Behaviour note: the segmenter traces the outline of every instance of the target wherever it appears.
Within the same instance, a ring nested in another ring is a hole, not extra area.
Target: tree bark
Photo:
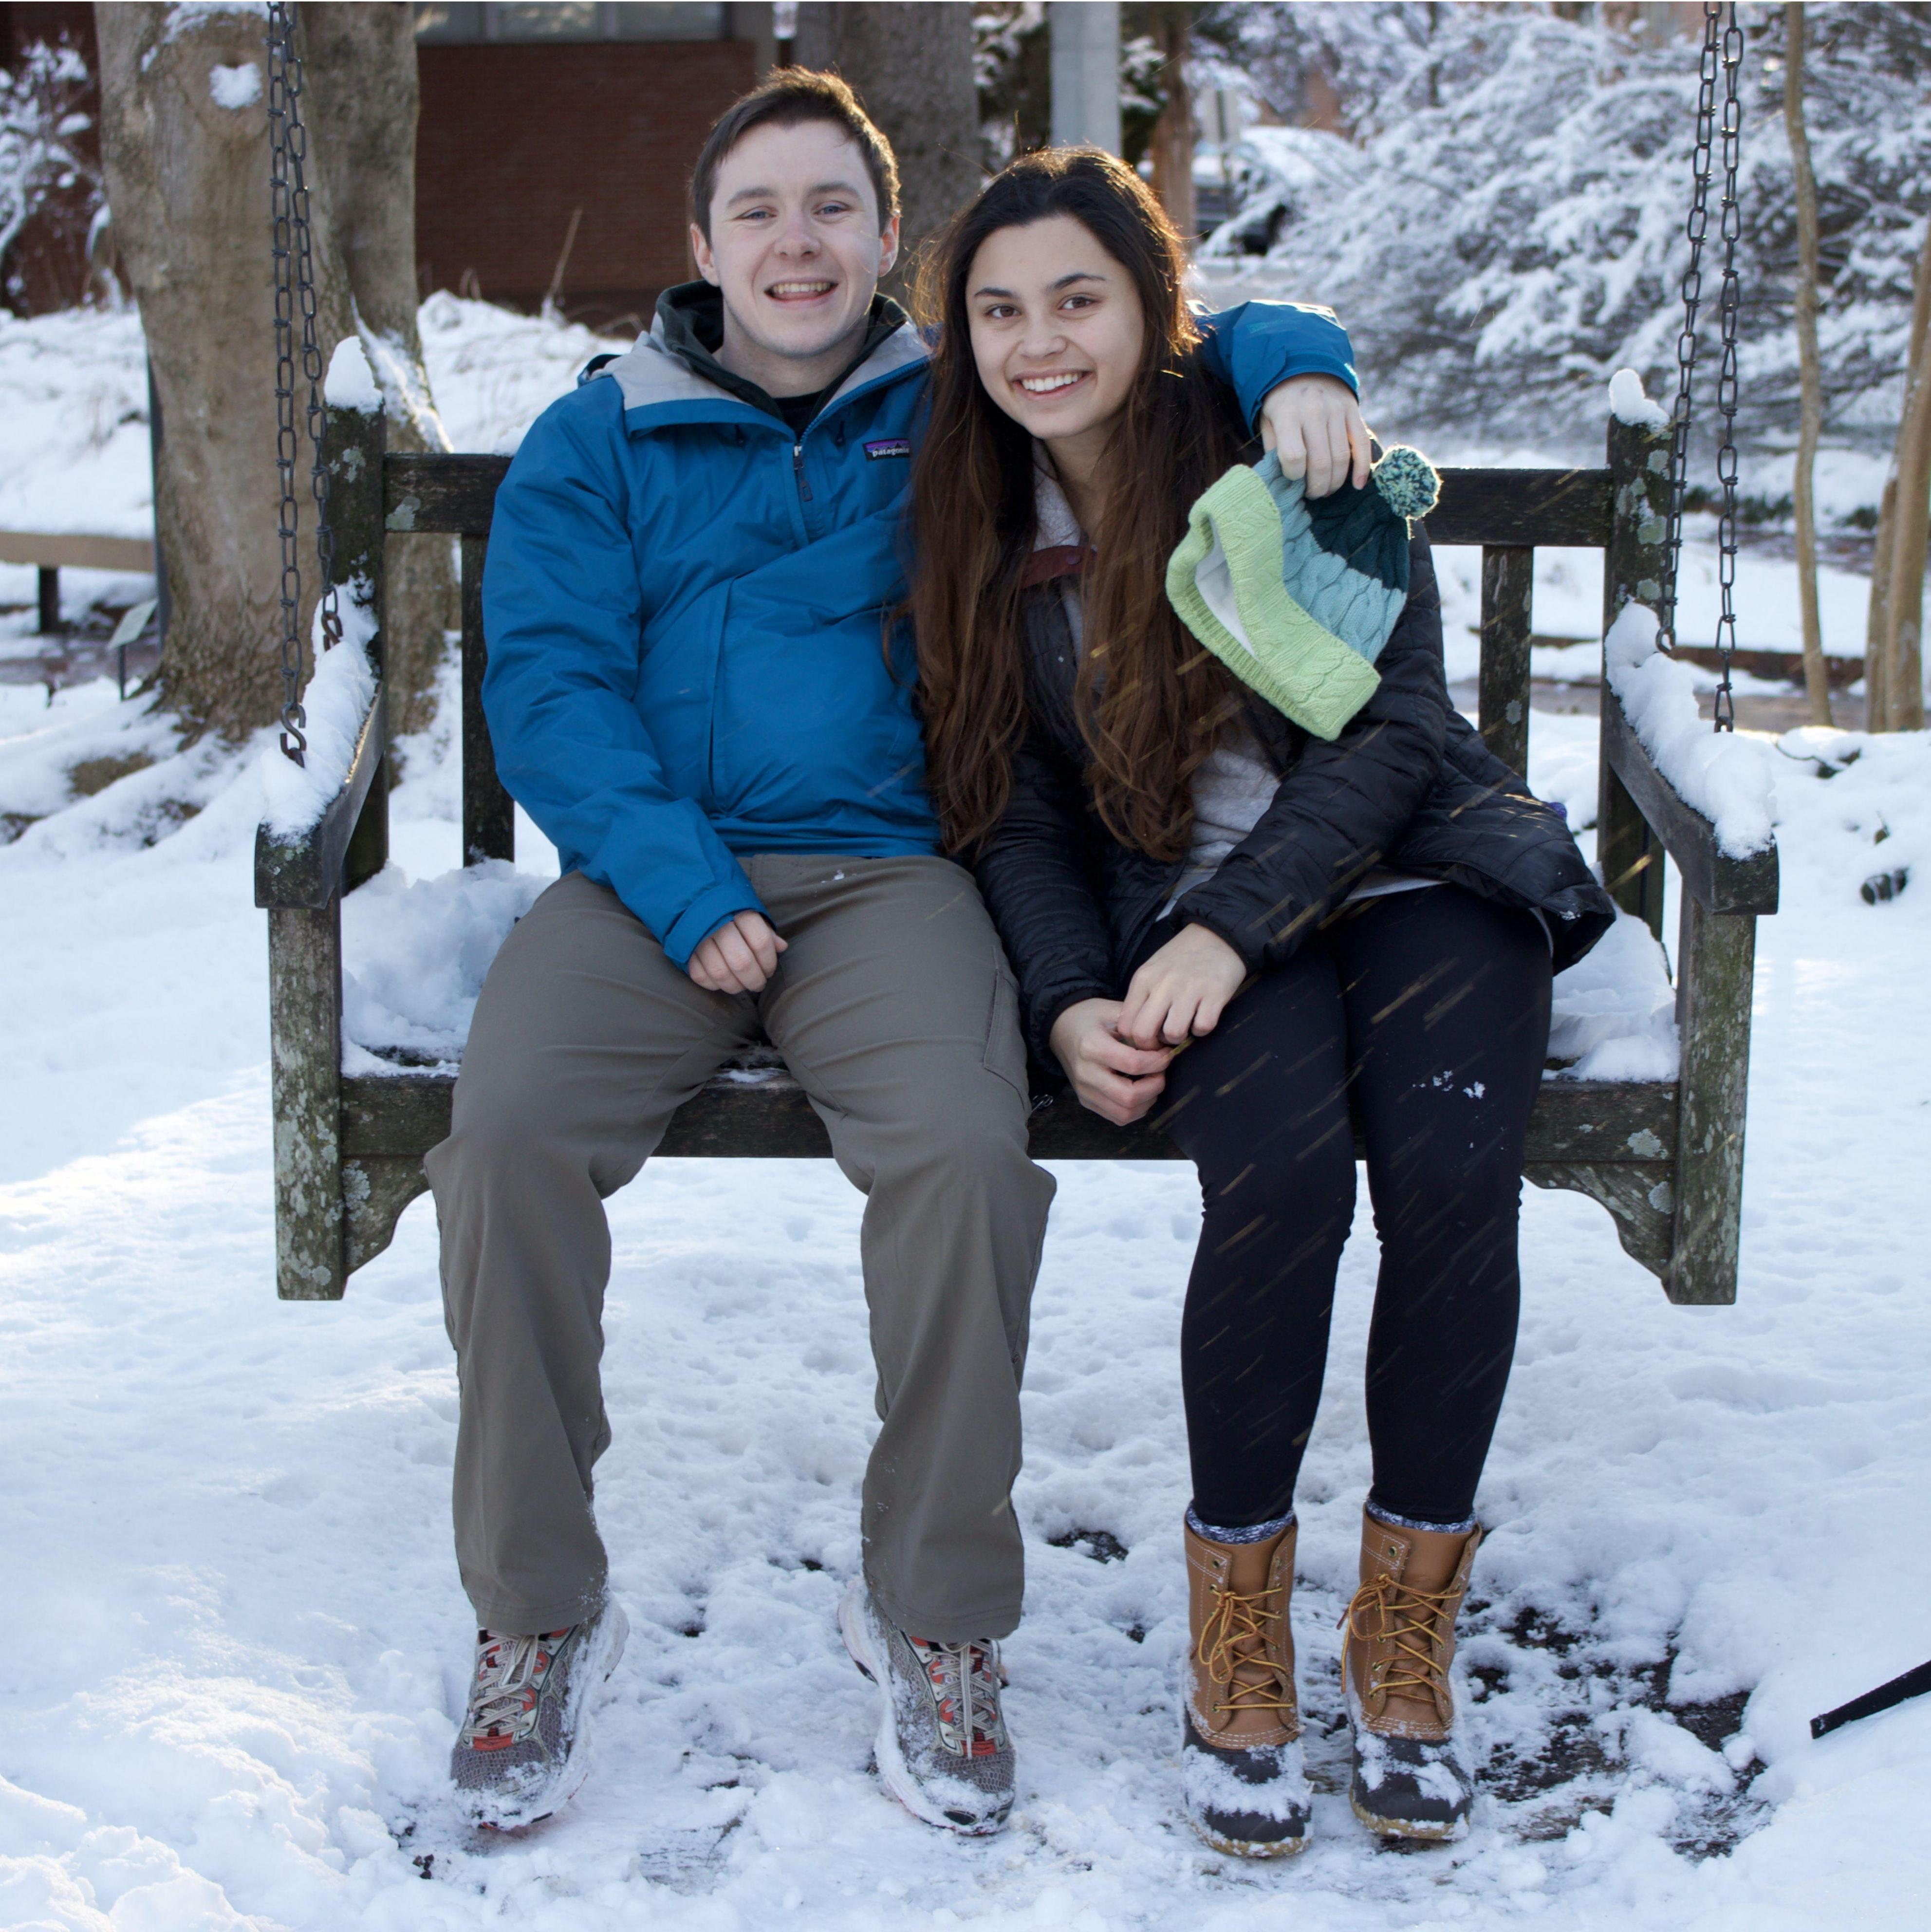
[[[1163,58],[1161,76],[1166,104],[1153,130],[1150,142],[1153,190],[1190,250],[1198,236],[1193,161],[1198,134],[1186,68],[1190,50],[1192,7],[1165,4],[1150,10],[1153,38]]]
[[[120,260],[139,304],[166,433],[157,464],[155,526],[169,565],[172,608],[160,695],[190,729],[239,737],[277,718],[282,704],[273,267],[270,249],[266,52],[261,16],[229,11],[189,14],[165,4],[102,4],[95,8],[102,77],[103,162]],[[408,9],[361,4],[301,10],[299,33],[317,43],[304,63],[317,342],[324,368],[361,315],[398,446],[424,446],[434,418],[415,326],[412,186],[414,46]],[[421,563],[391,574],[388,600],[392,722],[418,722],[454,592],[447,545],[423,539]],[[298,363],[295,382],[302,680],[319,580],[304,380]],[[214,97],[215,68],[254,70],[255,98],[229,108]],[[405,82],[382,70],[406,62]]]
[[[168,562],[172,608],[160,693],[191,730],[214,730],[237,738],[277,718],[282,705],[272,268],[268,241],[267,66],[260,16],[223,11],[174,18],[176,9],[160,4],[101,4],[95,9],[101,68],[103,165],[121,261],[138,302],[166,432],[156,470],[156,532]],[[349,326],[349,299],[341,262],[324,222],[314,234],[317,327],[324,362]],[[303,415],[307,391],[297,368],[297,464],[304,550],[299,634],[305,646],[316,589],[307,480],[313,456]],[[256,98],[236,108],[216,101],[211,77],[217,68],[254,70]]]
[[[358,323],[387,406],[388,446],[393,451],[449,450],[451,443],[433,403],[418,330],[414,184],[419,90],[412,8],[356,2],[301,8],[307,60],[307,112],[330,223],[343,259]],[[426,728],[433,711],[433,682],[458,617],[454,542],[446,538],[418,536],[391,539],[386,554],[385,638],[391,731],[409,734]]]
[[[1793,162],[1798,246],[1798,266],[1795,296],[1801,391],[1800,437],[1795,464],[1793,495],[1804,674],[1811,723],[1828,726],[1833,723],[1821,632],[1815,524],[1814,472],[1823,410],[1817,331],[1819,298],[1819,238],[1816,192],[1804,112],[1806,10],[1801,0],[1789,0],[1785,8],[1786,31],[1783,110]]]
[[[1865,653],[1866,727],[1871,732],[1886,730],[1888,706],[1889,592],[1896,522],[1897,478],[1894,467],[1883,485],[1874,544]]]
[[[1917,263],[1909,362],[1903,409],[1894,465],[1896,496],[1886,619],[1886,718],[1883,729],[1920,730],[1924,724],[1922,632],[1925,573],[1931,541],[1931,355],[1927,355],[1927,332],[1931,332],[1931,223]]]
[[[972,199],[982,182],[971,6],[959,0],[915,4],[889,0],[862,5],[845,0],[806,0],[799,5],[793,56],[799,66],[836,70],[851,85],[895,151],[901,176],[901,236],[898,265],[882,284],[887,292],[906,300],[915,280],[920,256],[955,212]]]

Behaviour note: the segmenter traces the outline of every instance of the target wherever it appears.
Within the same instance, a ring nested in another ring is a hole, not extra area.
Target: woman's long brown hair
[[[1012,758],[1027,725],[1020,619],[1023,574],[1036,538],[1034,465],[1030,436],[993,401],[979,381],[970,347],[967,282],[978,250],[993,232],[1063,214],[1078,220],[1126,272],[1141,303],[1146,325],[1143,361],[1108,445],[1107,509],[1083,583],[1084,651],[1076,686],[1077,709],[1090,760],[1086,776],[1099,815],[1116,838],[1167,861],[1185,852],[1192,817],[1189,778],[1235,706],[1231,680],[1181,626],[1164,595],[1166,560],[1185,532],[1189,506],[1241,454],[1242,432],[1228,397],[1195,368],[1200,337],[1183,296],[1184,255],[1177,232],[1138,176],[1103,151],[1063,148],[1028,154],[1011,164],[954,220],[919,281],[919,320],[937,331],[929,425],[913,468],[912,516],[917,560],[910,606],[916,623],[929,787],[950,850],[970,850],[994,827],[1010,798]]]

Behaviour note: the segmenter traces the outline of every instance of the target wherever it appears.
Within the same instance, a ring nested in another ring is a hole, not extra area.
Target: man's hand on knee
[[[702,988],[728,994],[754,994],[763,989],[775,971],[778,955],[787,949],[787,944],[760,913],[745,910],[724,922],[706,938],[692,952],[686,969],[689,977]]]

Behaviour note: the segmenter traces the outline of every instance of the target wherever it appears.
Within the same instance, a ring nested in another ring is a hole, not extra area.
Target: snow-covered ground
[[[10,1102],[0,1118],[0,1531],[9,1672],[0,1697],[0,1924],[130,1928],[405,1927],[1252,1927],[1921,1925],[1931,1866],[1918,1824],[1931,1796],[1931,1703],[1905,1708],[1813,1744],[1805,1720],[1931,1652],[1922,1494],[1931,1466],[1920,1204],[1931,1066],[1921,966],[1931,916],[1931,740],[1794,734],[1777,746],[1786,909],[1762,928],[1741,1303],[1733,1310],[1672,1309],[1586,1200],[1529,1191],[1524,1345],[1481,1504],[1491,1529],[1465,1650],[1485,1788],[1474,1837],[1452,1852],[1395,1856],[1361,1834],[1341,1797],[1335,1636],[1368,1466],[1358,1391],[1375,1252],[1365,1213],[1345,1262],[1330,1394],[1307,1462],[1297,1622],[1319,1797],[1315,1849],[1291,1868],[1240,1867],[1202,1850],[1177,1822],[1174,1680],[1185,1624],[1177,1520],[1186,1495],[1174,1348],[1198,1197],[1180,1166],[1064,1168],[1038,1297],[1019,1504],[1032,1560],[1027,1620],[1008,1647],[1022,1795],[1011,1831],[988,1844],[947,1843],[895,1809],[868,1775],[870,1694],[838,1652],[831,1608],[856,1558],[856,1491],[872,1420],[854,1195],[829,1163],[661,1162],[616,1198],[607,1376],[617,1440],[601,1469],[600,1509],[635,1633],[600,1720],[595,1779],[565,1814],[525,1840],[481,1844],[459,1828],[439,1783],[468,1652],[446,1522],[456,1402],[427,1201],[337,1306],[279,1306],[272,1295],[262,920],[249,902],[259,776],[246,761],[162,757],[0,849],[0,978]],[[166,747],[98,685],[62,694],[0,686],[0,794],[56,748]],[[456,863],[454,771],[424,742],[395,801],[397,869],[385,892]],[[1590,721],[1537,716],[1536,779],[1584,818],[1595,782]],[[1857,889],[1880,866],[1921,880],[1873,908]],[[1105,1532],[1129,1553],[1101,1562],[1076,1532]],[[548,860],[525,824],[525,866]]]
[[[1344,1263],[1329,1395],[1306,1463],[1296,1623],[1318,1798],[1314,1849],[1287,1868],[1238,1866],[1201,1849],[1177,1820],[1174,1678],[1185,1634],[1178,1519],[1186,1496],[1176,1335],[1198,1198],[1179,1165],[1063,1168],[1034,1321],[1020,1508],[1032,1564],[1026,1623],[1007,1647],[1021,1799],[1007,1834],[972,1846],[942,1840],[891,1806],[868,1772],[871,1695],[838,1650],[831,1607],[857,1560],[856,1490],[873,1421],[853,1194],[829,1162],[657,1162],[615,1198],[606,1378],[616,1441],[600,1470],[599,1507],[634,1636],[600,1717],[593,1780],[564,1814],[525,1839],[479,1842],[459,1826],[441,1782],[470,1635],[447,1529],[456,1399],[427,1200],[337,1306],[278,1305],[272,1292],[263,916],[250,904],[257,767],[211,746],[175,754],[163,727],[99,683],[60,693],[0,683],[0,830],[37,819],[0,851],[0,1629],[14,1663],[0,1690],[0,1926],[186,1932],[248,1927],[823,1928],[1283,1927],[1916,1928],[1931,1919],[1931,1699],[1811,1742],[1807,1718],[1931,1654],[1921,1199],[1931,1072],[1923,959],[1931,932],[1931,737],[1796,733],[1773,743],[1785,909],[1761,926],[1741,1300],[1733,1310],[1672,1309],[1586,1199],[1528,1191],[1523,1346],[1480,1505],[1489,1526],[1464,1655],[1483,1791],[1474,1836],[1449,1852],[1385,1853],[1354,1826],[1342,1793],[1336,1639],[1369,1464],[1358,1395],[1375,1255],[1366,1209]],[[411,752],[394,806],[395,866],[349,909],[352,1004],[435,1030],[474,966],[371,946],[460,856],[448,716]],[[442,409],[458,446],[501,447],[593,347],[453,301],[424,316]],[[1536,716],[1533,778],[1585,826],[1596,796],[1593,722]],[[0,526],[35,459],[0,407]],[[520,820],[520,866],[540,876],[554,856]],[[1879,872],[1910,881],[1887,904],[1858,894]],[[25,352],[0,323],[0,393]],[[102,346],[75,365],[103,383],[116,356]],[[487,906],[463,941],[487,947],[499,916]]]

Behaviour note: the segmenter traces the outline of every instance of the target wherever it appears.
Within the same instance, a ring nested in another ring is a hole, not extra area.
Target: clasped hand
[[[759,913],[748,910],[737,914],[713,930],[692,952],[685,970],[693,982],[704,989],[727,994],[755,994],[763,990],[775,971],[778,955],[787,950],[787,944]]]
[[[1054,1024],[1049,1042],[1083,1106],[1117,1125],[1129,1125],[1146,1117],[1165,1088],[1168,1068],[1182,1044],[1213,1031],[1247,977],[1246,965],[1235,950],[1205,926],[1190,924],[1147,958],[1132,977],[1124,1001],[1090,999],[1068,1007]]]

